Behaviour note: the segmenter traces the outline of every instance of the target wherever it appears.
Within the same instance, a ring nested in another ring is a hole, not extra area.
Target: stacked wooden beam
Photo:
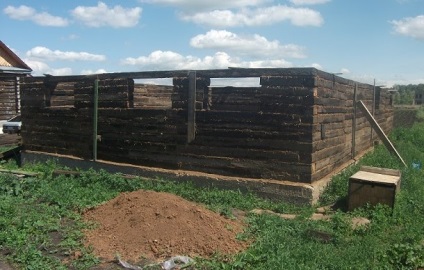
[[[51,95],[52,85],[39,78],[25,78],[21,85],[22,125],[22,129],[21,133],[25,149],[29,150],[78,156],[84,158],[91,158],[91,152],[90,147],[91,143],[92,123],[91,113],[88,109],[76,110],[75,108],[59,106],[60,107],[50,107],[51,102],[48,99]]]
[[[173,80],[173,87],[137,85],[134,90],[133,79],[103,79],[99,81],[99,98],[97,143],[98,147],[98,159],[164,168],[189,170],[233,176],[291,181],[309,183],[320,179],[351,158],[353,148],[355,156],[371,146],[376,136],[371,134],[371,127],[361,112],[354,113],[354,96],[355,82],[314,70],[287,69],[280,74],[263,72],[260,78],[261,87],[209,87],[210,78],[198,76],[196,80],[196,95],[194,113],[195,132],[193,140],[188,140],[189,92],[189,78],[179,73]],[[94,79],[85,77],[73,78],[55,84],[45,78],[26,78],[22,85],[22,109],[23,125],[22,136],[27,150],[73,155],[84,158],[93,158],[93,121]],[[378,96],[379,104],[375,111],[375,117],[385,131],[390,131],[393,119],[390,95],[381,89]],[[356,99],[361,100],[372,110],[373,86],[357,84]],[[65,104],[54,99],[56,90],[75,102],[73,106],[60,106]]]
[[[12,77],[13,78],[1,78],[0,81],[0,120],[6,120],[17,114],[19,110],[18,105],[17,88],[16,79]]]
[[[188,92],[189,86],[189,81],[188,77],[173,77],[173,93],[171,97],[172,101],[172,109],[187,109]],[[210,99],[209,88],[210,82],[210,78],[198,77],[196,79],[196,110],[209,110]]]
[[[171,96],[173,92],[173,86],[152,85],[146,84],[135,84],[134,89],[134,108],[159,109],[170,109],[172,106]]]
[[[185,115],[180,111],[171,110],[123,109],[101,109],[99,112],[99,121],[98,132],[99,136],[98,149],[98,157],[101,159],[150,166],[172,168],[178,167],[178,152],[176,151],[177,145],[184,145],[186,138],[186,129],[180,127],[185,127]]]
[[[205,159],[214,160],[207,171],[216,171],[225,175],[242,175],[246,177],[263,178],[304,182],[308,182],[310,177],[310,164],[303,162],[305,156],[310,155],[311,149],[311,116],[313,100],[312,93],[312,88],[300,86],[304,77],[296,78],[292,76],[261,77],[262,87],[212,87],[211,92],[211,102],[210,111],[197,111],[196,120],[197,127],[195,139],[185,151],[197,158],[197,164],[192,164],[193,169],[198,169],[202,166],[201,161]],[[288,79],[298,84],[280,86],[280,82]]]
[[[78,110],[70,108],[57,109],[49,108],[39,108],[36,110],[30,110],[26,109],[22,111],[23,124],[21,132],[25,149],[29,150],[38,151],[68,155],[72,155],[83,158],[88,159],[92,158],[92,110],[86,109],[82,109]]]
[[[64,82],[60,83],[57,83],[57,84],[53,90],[52,88],[50,99],[50,106],[53,107],[74,107],[75,105],[74,94],[75,82]]]
[[[100,80],[98,86],[98,91],[99,95],[98,104],[99,108],[129,108],[133,107],[133,103],[134,97],[133,93],[134,91],[134,81],[131,79],[119,79],[110,79]],[[75,108],[89,108],[93,107],[94,87],[94,80],[86,79],[82,80],[75,84]]]
[[[371,132],[371,126],[361,111],[357,110],[355,115],[354,102],[361,100],[365,103],[369,110],[373,112],[373,86],[364,84],[356,84],[352,81],[333,76],[316,77],[316,87],[314,91],[314,113],[313,136],[313,147],[311,159],[312,169],[312,181],[319,180],[347,161],[371,147],[376,139],[376,134]],[[375,117],[385,131],[388,132],[392,129],[393,113],[390,102],[390,94],[383,91],[376,91],[376,93],[381,93],[378,109],[375,109]],[[357,90],[355,98],[355,86]]]

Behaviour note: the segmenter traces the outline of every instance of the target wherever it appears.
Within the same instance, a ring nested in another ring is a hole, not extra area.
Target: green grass
[[[3,152],[7,151],[15,147],[16,146],[0,146],[0,153]]]
[[[217,255],[211,259],[197,259],[196,268],[201,269],[414,269],[424,266],[424,171],[412,168],[412,162],[424,161],[424,125],[419,124],[410,129],[396,129],[390,137],[407,164],[407,169],[381,145],[367,155],[356,165],[348,168],[334,178],[321,197],[320,205],[344,202],[347,196],[348,178],[363,165],[398,169],[402,171],[402,185],[393,210],[383,206],[360,209],[349,213],[337,211],[329,221],[312,221],[305,218],[314,210],[310,207],[298,207],[282,203],[275,203],[261,199],[252,194],[244,194],[240,192],[210,188],[196,188],[191,184],[157,180],[128,179],[101,171],[82,171],[80,177],[52,177],[53,170],[59,166],[53,162],[32,165],[23,169],[41,173],[38,178],[20,178],[5,174],[0,174],[0,250],[8,250],[7,258],[24,269],[89,269],[99,262],[82,244],[82,229],[91,225],[82,223],[80,213],[85,209],[99,204],[116,196],[121,192],[143,189],[174,193],[192,201],[201,203],[213,210],[231,216],[231,209],[235,208],[247,211],[256,208],[268,209],[281,213],[300,213],[299,218],[292,220],[284,220],[276,216],[248,214],[248,229],[239,239],[254,239],[253,243],[247,251],[232,257]],[[354,230],[350,225],[350,219],[357,216],[367,217],[372,221],[370,226]],[[82,256],[71,260],[72,256],[76,252],[80,252]],[[326,234],[328,238],[317,237],[316,232]],[[54,235],[59,235],[60,241],[54,241]],[[14,166],[11,162],[5,166]]]
[[[424,107],[420,106],[420,107],[417,111],[416,115],[416,119],[421,122],[423,122],[424,120]]]

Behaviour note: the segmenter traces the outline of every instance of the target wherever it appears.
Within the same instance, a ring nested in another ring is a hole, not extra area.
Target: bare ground
[[[248,247],[248,242],[235,239],[238,233],[243,232],[244,226],[242,219],[232,220],[228,219],[200,205],[191,202],[172,194],[141,190],[128,193],[123,193],[114,199],[84,213],[85,220],[97,224],[94,229],[85,231],[86,241],[86,246],[92,246],[95,255],[99,256],[104,263],[112,263],[118,253],[123,260],[148,263],[162,261],[176,255],[182,255],[192,257],[209,257],[215,254],[227,255],[237,253]]]

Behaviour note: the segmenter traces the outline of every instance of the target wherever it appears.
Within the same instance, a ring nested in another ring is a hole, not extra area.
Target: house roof
[[[16,74],[30,74],[32,70],[30,69],[25,69],[13,67],[4,66],[0,66],[0,75],[1,73]]]
[[[0,40],[0,73],[29,73],[33,70],[22,60],[11,50]]]

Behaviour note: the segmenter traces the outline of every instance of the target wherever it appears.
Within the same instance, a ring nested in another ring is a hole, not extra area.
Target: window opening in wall
[[[51,93],[50,96],[50,107],[61,107],[59,108],[74,107],[75,105],[75,98],[74,94],[75,82],[59,82]]]
[[[138,79],[134,80],[134,108],[157,109],[168,109],[172,108],[172,99],[171,99],[173,91],[173,78],[153,78],[151,79]]]
[[[212,110],[235,111],[254,111],[252,112],[260,111],[261,102],[257,94],[261,87],[259,77],[250,77],[246,78],[211,78],[211,82],[208,101],[210,106],[208,107]]]
[[[210,86],[213,87],[224,87],[228,86],[239,87],[260,87],[260,78],[258,77],[242,77],[240,78],[211,78],[211,82]]]

